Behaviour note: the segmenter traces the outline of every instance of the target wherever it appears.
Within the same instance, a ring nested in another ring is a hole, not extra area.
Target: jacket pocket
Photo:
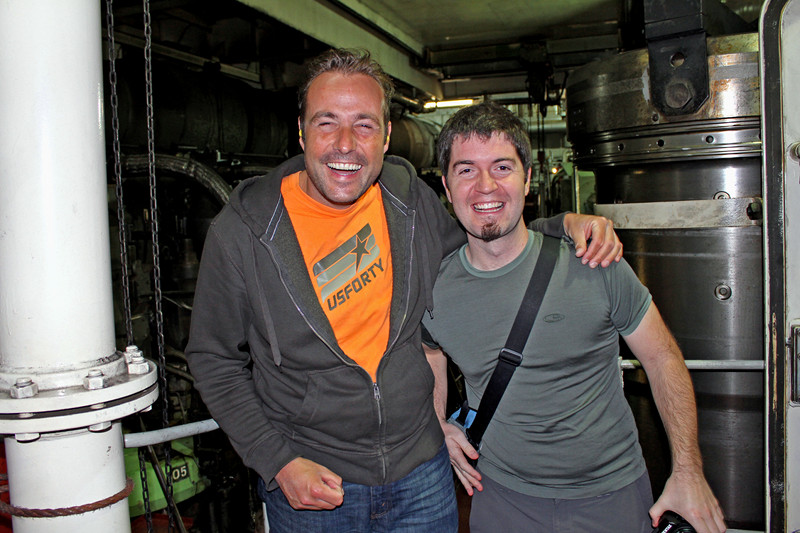
[[[339,448],[352,448],[352,444],[370,445],[378,428],[378,401],[373,397],[371,384],[359,369],[347,367],[336,368],[308,373],[305,393],[301,407],[292,420],[294,433],[301,438]]]

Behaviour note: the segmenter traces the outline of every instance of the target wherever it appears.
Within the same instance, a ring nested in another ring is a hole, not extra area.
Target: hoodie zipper
[[[377,382],[373,382],[373,396],[375,400],[377,409],[379,430],[379,435],[381,434],[383,422],[382,423],[381,404],[381,394],[379,386]],[[387,476],[386,458],[384,448],[379,440],[378,446],[380,450],[380,456],[382,479],[385,480]]]
[[[378,420],[379,424],[382,424],[382,417],[380,407],[381,396],[380,389],[377,382],[373,382],[373,394],[374,398],[378,405]]]
[[[408,240],[409,246],[408,272],[406,280],[405,306],[402,313],[399,327],[395,336],[387,346],[382,358],[387,357],[396,343],[408,317],[408,310],[410,303],[411,280],[414,264],[414,241],[416,226],[416,210],[407,207],[411,221],[411,234]],[[345,360],[336,348],[323,338],[319,332],[311,323],[297,302],[293,293],[289,291],[281,269],[277,268],[278,274],[282,284],[298,312],[315,335],[347,366],[360,368],[365,372],[359,365]],[[382,406],[382,397],[377,381],[373,381],[373,396],[376,402],[379,436],[383,432]],[[386,480],[387,468],[384,446],[379,442],[382,476]],[[278,264],[271,248],[259,238],[260,243],[265,246],[274,264]],[[382,191],[400,203],[405,205],[385,188],[381,185]],[[382,436],[378,437],[382,442]]]
[[[390,352],[396,343],[404,327],[408,317],[408,310],[410,303],[411,280],[414,264],[414,244],[416,216],[416,210],[407,207],[411,221],[411,232],[409,240],[409,248],[408,271],[406,282],[405,305],[397,332],[395,336],[388,345],[384,357]],[[397,198],[382,186],[382,190],[391,197],[396,199]],[[398,198],[396,202],[402,203]]]
[[[397,332],[394,338],[388,343],[387,348],[382,357],[381,364],[389,355],[405,325],[408,315],[408,310],[410,303],[411,279],[414,263],[414,244],[416,213],[414,209],[409,209],[409,215],[411,219],[411,234],[409,240],[409,248],[408,271],[406,282],[405,305]],[[378,414],[378,421],[382,432],[381,401],[381,394],[379,386],[377,382],[373,382],[373,390],[374,398],[377,404]],[[379,443],[383,479],[385,480],[387,474],[386,457],[383,445]],[[384,192],[393,197],[389,191],[382,187]]]
[[[277,267],[278,274],[281,282],[299,314],[301,315],[308,326],[314,333],[336,356],[345,366],[355,367],[367,373],[360,365],[348,361],[344,359],[337,349],[322,337],[319,332],[311,323],[295,299],[294,295],[289,291],[282,273],[281,269]],[[381,442],[383,429],[381,393],[378,383],[373,380],[373,396],[376,402],[379,440],[378,445],[380,456],[382,479],[385,480],[387,476],[387,462],[384,447]],[[265,246],[273,261],[276,265],[278,264],[270,247],[260,239],[258,240]]]

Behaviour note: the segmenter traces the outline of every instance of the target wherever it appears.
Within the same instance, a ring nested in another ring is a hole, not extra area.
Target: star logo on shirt
[[[360,264],[363,256],[368,254],[369,252],[367,249],[367,238],[363,239],[357,236],[357,243],[350,253],[356,254],[356,271],[360,266]]]
[[[358,232],[342,242],[339,246],[317,262],[313,267],[313,275],[321,292],[321,296],[323,300],[343,289],[347,285],[355,280],[359,283],[365,282],[363,269],[367,269],[370,279],[376,275],[375,267],[382,272],[380,248],[376,242],[376,238],[368,222]]]

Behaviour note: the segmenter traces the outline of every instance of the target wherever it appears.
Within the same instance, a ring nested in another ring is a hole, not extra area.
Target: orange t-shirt
[[[370,373],[375,381],[378,364],[388,344],[392,291],[392,270],[389,238],[380,188],[376,183],[352,205],[344,209],[336,209],[321,204],[311,198],[300,187],[297,173],[283,179],[281,187],[282,196],[295,230],[310,277],[322,307],[328,318],[340,346],[347,355]]]

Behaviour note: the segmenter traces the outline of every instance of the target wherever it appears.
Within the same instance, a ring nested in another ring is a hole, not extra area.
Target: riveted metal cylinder
[[[595,172],[597,188],[597,211],[614,219],[625,248],[626,259],[649,289],[687,359],[720,360],[763,360],[762,233],[760,216],[761,160],[758,42],[756,33],[707,39],[710,98],[693,114],[664,116],[652,104],[647,50],[633,50],[584,67],[571,75],[567,89],[568,129],[578,167]],[[698,405],[699,437],[707,477],[724,510],[729,527],[763,529],[764,500],[763,431],[763,376],[760,372],[692,371]],[[655,490],[660,491],[670,467],[667,442],[655,432],[653,442],[642,442]],[[649,400],[631,399],[641,435],[649,434],[656,415]],[[629,379],[641,382],[643,376],[630,373]],[[629,396],[642,388],[628,387]]]

